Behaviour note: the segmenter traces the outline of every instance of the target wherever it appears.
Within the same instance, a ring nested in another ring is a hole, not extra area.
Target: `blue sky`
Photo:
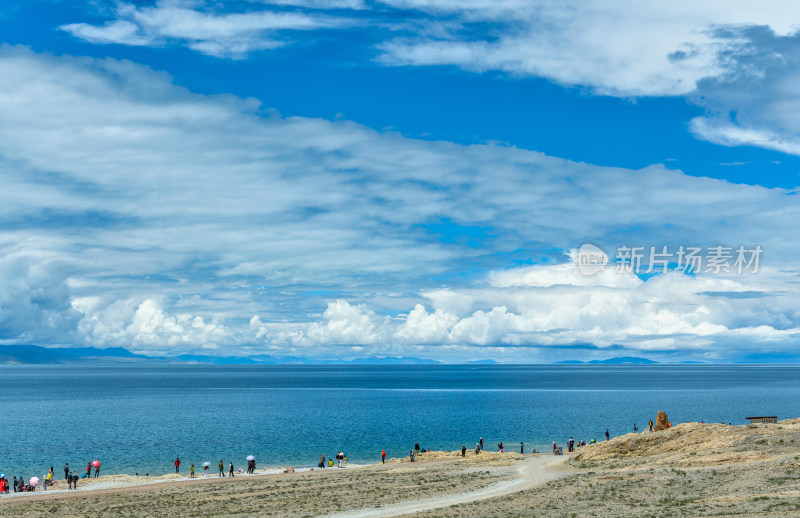
[[[17,2],[0,11],[2,88],[0,127],[0,342],[10,344],[123,346],[145,353],[267,354],[339,357],[406,355],[458,362],[479,359],[540,362],[636,355],[671,361],[796,360],[800,326],[796,232],[800,154],[797,7],[787,1],[731,8],[725,1],[649,6],[630,1],[599,2],[400,0],[300,0],[225,2],[166,0],[158,2]],[[758,273],[683,272],[620,274],[611,269],[586,277],[574,265],[575,251],[585,242],[600,246],[613,260],[617,247],[763,247]]]

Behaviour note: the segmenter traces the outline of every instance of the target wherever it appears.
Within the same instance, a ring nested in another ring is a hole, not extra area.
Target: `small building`
[[[777,424],[777,416],[757,416],[755,417],[746,417],[747,420],[749,420],[751,424],[760,424],[758,423],[767,424]]]

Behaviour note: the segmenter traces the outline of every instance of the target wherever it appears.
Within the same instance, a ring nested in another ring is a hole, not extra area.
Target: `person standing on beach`
[[[94,478],[98,478],[99,476],[100,466],[99,462],[95,467]]]
[[[72,481],[73,489],[77,490],[77,484],[79,477],[77,473],[77,471],[73,471],[72,477]]]
[[[13,490],[15,494],[17,491],[18,485],[18,481],[16,476],[14,476],[13,481]]]
[[[382,450],[381,455],[382,463],[385,464],[386,453],[385,450]]]
[[[465,457],[466,449],[465,445],[462,445],[461,454],[462,452],[462,458]]]
[[[174,462],[175,468],[175,472],[176,474],[179,473],[179,467],[181,463],[179,457],[176,457],[176,459]]]
[[[91,463],[89,462],[87,462],[85,477],[86,478],[90,478],[91,472]]]
[[[234,476],[234,466],[232,462],[230,462],[229,473],[230,478],[233,478]]]
[[[475,453],[477,456],[480,452],[480,448],[481,449],[479,444],[477,443],[476,442]]]
[[[482,449],[483,451],[483,437],[480,437],[479,443],[481,451]]]
[[[190,469],[190,478],[195,478],[195,469],[194,464],[191,464]]]
[[[223,477],[224,479],[224,465],[223,460],[220,460],[220,461],[218,465],[219,471],[219,477]]]
[[[607,442],[610,438],[609,429],[607,429],[605,433],[606,440]]]
[[[652,432],[653,430],[653,424],[652,420],[653,419],[649,420],[649,431]]]
[[[524,454],[524,443],[522,440],[520,443],[520,454]]]
[[[70,471],[68,463],[66,463],[64,469],[65,476],[65,480],[68,480]]]
[[[419,454],[420,446],[418,440],[415,444],[415,449],[414,447],[415,455],[416,456],[420,455]]]
[[[326,458],[324,452],[321,456],[320,463],[320,467],[325,468],[326,464]]]

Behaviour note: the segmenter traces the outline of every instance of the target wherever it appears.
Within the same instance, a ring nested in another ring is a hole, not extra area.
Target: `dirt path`
[[[494,483],[480,490],[458,493],[421,500],[404,502],[393,504],[324,515],[327,518],[385,518],[410,514],[438,509],[460,504],[493,498],[521,491],[538,486],[565,476],[571,472],[570,468],[565,465],[568,456],[557,456],[537,455],[523,461],[518,469],[518,476],[513,479]]]

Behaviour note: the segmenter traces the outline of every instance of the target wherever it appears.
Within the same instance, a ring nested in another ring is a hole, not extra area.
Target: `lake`
[[[490,451],[502,440],[508,449],[518,449],[521,440],[530,448],[549,449],[553,441],[602,439],[607,427],[613,436],[631,432],[635,423],[641,429],[663,409],[674,425],[688,420],[745,424],[748,415],[777,415],[780,420],[800,415],[800,366],[709,365],[658,365],[634,366],[570,365],[300,366],[256,366],[75,364],[71,365],[0,365],[0,423],[5,437],[0,443],[0,471],[10,475],[41,476],[52,464],[58,476],[67,461],[81,472],[88,460],[102,460],[102,473],[148,473],[155,475],[174,471],[172,461],[180,455],[185,473],[191,463],[233,461],[236,468],[245,468],[245,456],[255,454],[259,466],[313,466],[323,451],[329,457],[342,449],[355,464],[377,462],[382,448],[391,457],[405,456],[417,440],[423,448],[455,450],[464,445],[471,450],[481,435]]]

